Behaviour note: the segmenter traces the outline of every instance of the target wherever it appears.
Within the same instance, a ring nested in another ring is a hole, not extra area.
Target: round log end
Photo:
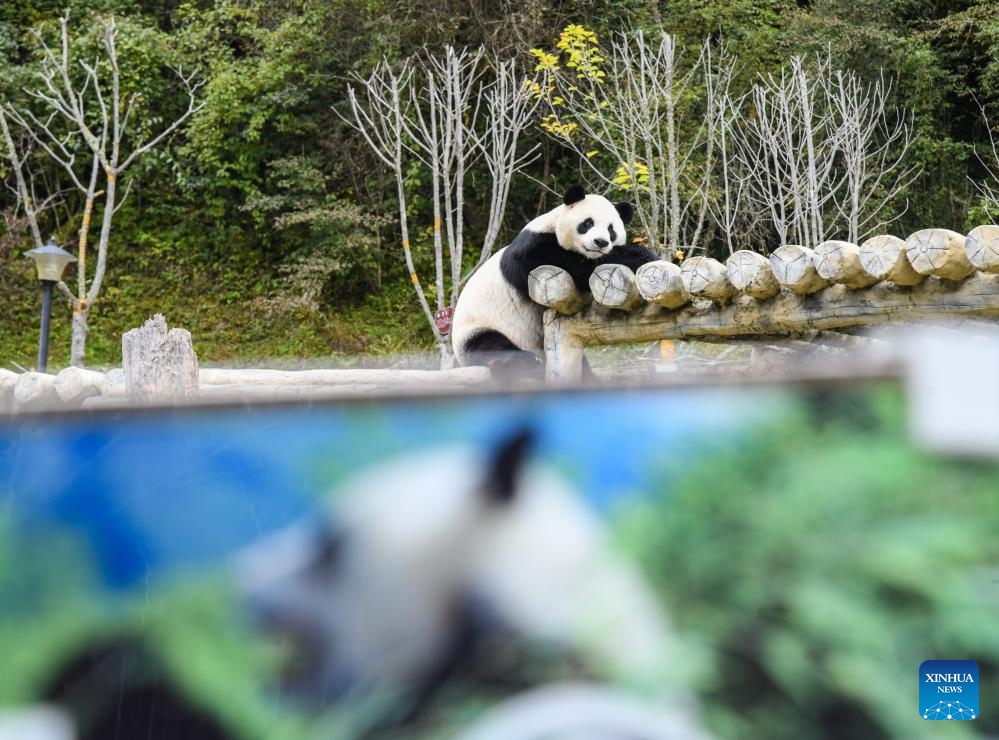
[[[672,262],[662,260],[658,260],[641,265],[635,273],[637,286],[640,294],[644,300],[669,308],[677,308],[684,305],[690,301],[690,297],[683,285],[680,267]]]
[[[727,300],[736,292],[735,288],[729,280],[727,268],[720,262],[712,258],[701,256],[686,259],[681,265],[681,279],[686,290],[692,296],[703,297],[718,302],[723,302]]]
[[[782,285],[799,294],[807,294],[816,292],[828,285],[827,281],[818,274],[815,265],[815,255],[812,250],[800,245],[784,245],[773,252],[770,257],[771,268],[778,282]]]
[[[931,275],[950,280],[962,280],[974,272],[975,268],[969,260],[966,250],[966,240],[965,236],[946,229],[926,229],[913,233],[906,241],[906,253],[909,261],[915,271],[924,275]]]
[[[970,262],[977,270],[992,273],[999,273],[999,225],[984,225],[974,228],[966,237],[966,251]]]

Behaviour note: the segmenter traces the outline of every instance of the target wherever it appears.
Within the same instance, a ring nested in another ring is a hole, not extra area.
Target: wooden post
[[[780,291],[780,286],[773,273],[769,260],[761,254],[747,250],[739,250],[731,255],[726,263],[729,279],[735,288],[752,297],[763,300],[777,295]]]
[[[561,316],[553,309],[547,309],[544,315],[544,340],[546,360],[546,378],[549,382],[560,383],[579,383],[582,378],[582,367],[584,356],[582,343],[572,333],[573,319]]]
[[[844,285],[852,289],[858,289],[871,286],[880,280],[876,277],[872,276],[864,270],[859,257],[860,247],[850,242],[835,240],[829,240],[819,244],[815,249],[816,261],[816,269],[819,275],[825,279],[835,283]]]
[[[697,256],[685,260],[681,265],[681,277],[684,287],[691,296],[707,298],[715,302],[723,303],[729,300],[735,293],[735,288],[729,280],[727,268],[720,262],[712,258],[701,256]]]
[[[587,303],[587,297],[578,290],[570,274],[563,269],[552,265],[542,265],[531,271],[528,280],[528,288],[531,299],[543,306],[551,308],[563,314],[573,314],[582,309]]]
[[[198,397],[198,360],[193,348],[190,331],[175,328],[168,331],[163,315],[157,314],[141,327],[127,332],[122,336],[123,364],[126,391],[130,401],[142,403],[183,400]]]
[[[918,272],[925,275],[931,275],[950,280],[962,280],[976,271],[968,258],[966,248],[966,238],[962,235],[946,229],[925,229],[912,234],[906,241],[906,254],[913,268]]]
[[[798,245],[786,245],[779,248],[772,253],[770,259],[771,267],[778,282],[796,293],[803,295],[814,293],[828,285],[827,281],[818,274],[815,265],[815,254],[811,249]]]
[[[927,277],[912,268],[906,253],[906,242],[898,237],[887,235],[877,235],[860,244],[859,259],[862,267],[870,275],[880,280],[887,280],[902,286],[913,286],[923,281]]]
[[[627,266],[619,264],[603,264],[596,267],[589,279],[589,286],[595,302],[605,307],[627,311],[632,310],[644,302],[637,286],[635,273]]]
[[[999,226],[993,225],[983,225],[975,228],[967,235],[966,246],[967,255],[972,265],[978,270],[993,273],[999,273]]]
[[[640,294],[648,302],[657,304],[669,309],[675,309],[690,302],[690,297],[683,285],[680,266],[664,260],[658,260],[641,265],[636,272],[636,280]]]

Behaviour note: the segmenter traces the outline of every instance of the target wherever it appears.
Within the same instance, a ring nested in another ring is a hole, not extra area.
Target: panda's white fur
[[[494,456],[466,447],[445,448],[407,455],[361,473],[339,488],[334,497],[335,557],[318,558],[303,529],[286,532],[242,559],[243,582],[253,600],[273,617],[272,626],[290,629],[311,654],[311,663],[300,692],[323,702],[354,691],[377,689],[400,692],[421,685],[439,669],[454,641],[456,609],[469,600],[485,608],[497,626],[526,641],[564,647],[581,657],[601,675],[630,682],[654,682],[668,666],[670,635],[663,613],[635,569],[611,549],[601,522],[561,477],[538,465],[523,465],[523,440],[515,437]]]
[[[562,204],[529,222],[512,243],[495,254],[469,279],[456,304],[451,333],[453,349],[460,364],[492,364],[506,361],[519,352],[528,358],[539,355],[543,348],[542,307],[531,300],[528,291],[528,275],[539,265],[555,265],[568,271],[580,291],[587,292],[589,276],[598,264],[621,263],[633,268],[655,259],[656,255],[639,246],[626,244],[625,226],[632,216],[631,204],[612,202],[600,195],[586,194],[580,185],[567,190]]]

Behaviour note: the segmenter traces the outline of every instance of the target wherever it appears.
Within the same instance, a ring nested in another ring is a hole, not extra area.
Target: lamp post
[[[53,236],[47,245],[28,251],[26,255],[34,260],[39,279],[42,283],[43,298],[39,345],[38,365],[37,372],[45,372],[47,364],[48,345],[52,290],[54,285],[61,280],[65,268],[69,263],[77,261],[76,257],[58,246]]]

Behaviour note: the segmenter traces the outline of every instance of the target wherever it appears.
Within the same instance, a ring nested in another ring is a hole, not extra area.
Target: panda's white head
[[[469,659],[483,639],[523,640],[585,652],[594,635],[607,649],[595,662],[615,662],[612,673],[660,658],[666,630],[657,605],[635,571],[610,554],[600,523],[563,479],[545,468],[526,464],[532,436],[524,431],[507,436],[490,453],[466,447],[443,448],[400,457],[356,475],[335,493],[333,525],[326,531],[289,530],[243,557],[240,573],[253,605],[266,626],[290,639],[299,657],[287,679],[287,688],[300,697],[324,704],[372,690],[417,691],[453,663]]]
[[[634,210],[632,204],[625,202],[613,203],[603,196],[586,193],[582,186],[574,185],[565,193],[563,205],[556,209],[555,231],[558,242],[564,248],[581,254],[590,259],[597,259],[609,253],[612,249],[625,243],[625,225],[631,220]]]

